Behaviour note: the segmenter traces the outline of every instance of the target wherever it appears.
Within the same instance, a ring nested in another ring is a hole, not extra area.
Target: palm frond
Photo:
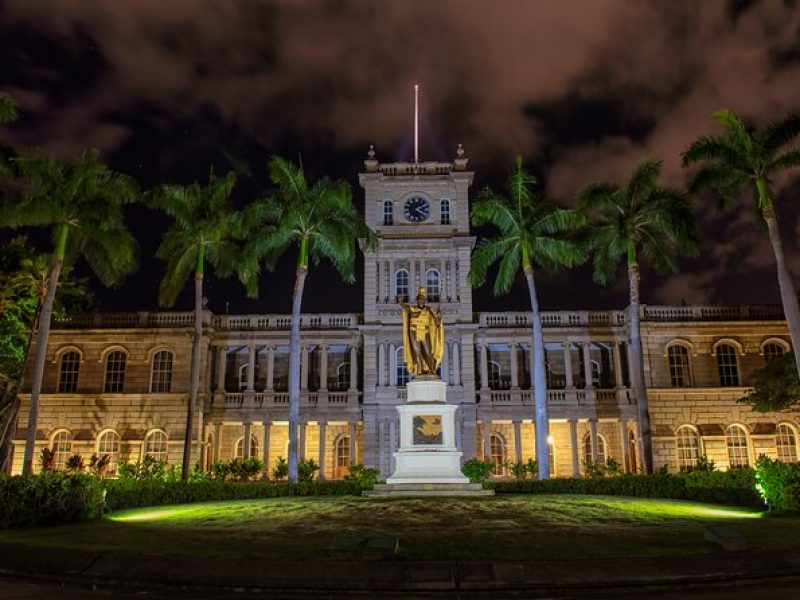
[[[763,154],[767,158],[771,157],[784,146],[792,141],[800,135],[800,114],[794,113],[789,113],[782,118],[770,123],[764,128],[759,136],[760,143]]]

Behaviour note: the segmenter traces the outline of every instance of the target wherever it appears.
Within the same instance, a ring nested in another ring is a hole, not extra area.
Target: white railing
[[[146,312],[93,313],[53,319],[53,329],[74,329],[79,328],[83,329],[100,328],[175,328],[192,327],[194,323],[194,312]],[[205,311],[203,317],[204,324],[207,325],[210,321],[210,313]]]
[[[214,396],[222,399],[221,404],[226,408],[246,408],[271,406],[285,407],[289,405],[289,392],[270,392],[228,392]],[[308,407],[315,407],[320,405],[339,406],[345,407],[352,403],[357,403],[358,391],[353,391],[332,393],[322,392],[312,392],[303,390],[300,397],[301,405]]]
[[[643,319],[653,321],[727,321],[756,320],[784,320],[783,308],[778,305],[753,305],[731,306],[679,306],[643,305],[641,313]]]
[[[292,316],[283,314],[267,314],[257,315],[219,315],[213,317],[212,323],[215,328],[226,330],[259,330],[274,329],[287,330],[291,328]],[[300,321],[300,329],[344,329],[357,327],[359,321],[358,315],[351,313],[322,313],[320,314],[301,314]]]
[[[621,325],[625,323],[625,311],[613,310],[609,311],[545,311],[541,313],[542,326],[549,327],[580,326],[608,326]],[[478,324],[485,327],[530,327],[532,323],[532,313],[528,312],[485,312],[479,314]]]
[[[452,163],[444,163],[429,161],[418,163],[401,162],[393,163],[383,163],[378,166],[379,171],[385,175],[404,175],[427,174],[449,174],[452,170]]]

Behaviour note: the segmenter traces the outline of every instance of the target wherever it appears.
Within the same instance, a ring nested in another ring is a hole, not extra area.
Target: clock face
[[[405,201],[404,208],[404,215],[407,220],[416,223],[424,221],[427,219],[430,213],[430,206],[428,200],[422,197],[410,197]]]

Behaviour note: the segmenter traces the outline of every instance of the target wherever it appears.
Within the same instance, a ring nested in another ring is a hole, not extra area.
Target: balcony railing
[[[212,406],[235,409],[240,408],[248,408],[289,407],[289,392],[226,392],[213,394]],[[322,392],[313,392],[305,390],[300,393],[300,405],[306,407],[333,406],[337,407],[358,406],[359,391],[355,391],[343,393],[337,392],[330,393]]]
[[[546,327],[591,326],[608,326],[621,325],[625,323],[625,311],[547,311],[541,313],[542,324]],[[531,327],[532,312],[510,312],[490,313],[484,312],[479,314],[478,321],[479,325],[486,327]]]
[[[267,314],[259,315],[219,315],[213,317],[212,322],[214,328],[228,330],[259,330],[272,329],[287,330],[291,328],[292,315],[278,314]],[[351,313],[323,313],[321,314],[301,314],[300,321],[300,329],[345,329],[357,327],[359,321],[358,315]]]
[[[626,405],[636,403],[628,388],[621,389],[595,389],[547,390],[547,403],[554,405]],[[534,401],[531,390],[479,390],[478,394],[480,401],[496,405],[532,405]]]

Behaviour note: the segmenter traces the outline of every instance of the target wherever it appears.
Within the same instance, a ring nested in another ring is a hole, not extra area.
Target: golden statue
[[[433,311],[427,304],[427,296],[425,287],[419,286],[416,305],[410,305],[404,302],[403,297],[397,297],[402,310],[403,320],[403,327],[402,331],[405,363],[410,374],[415,375],[435,376],[444,354],[444,332],[440,310]]]

